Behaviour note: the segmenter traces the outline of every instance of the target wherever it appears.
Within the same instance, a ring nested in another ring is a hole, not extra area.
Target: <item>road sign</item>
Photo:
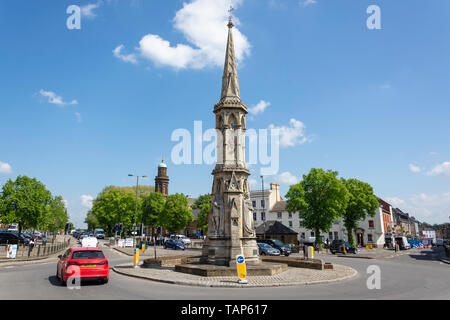
[[[239,283],[247,283],[246,276],[247,275],[245,257],[242,255],[237,255],[236,257],[237,269],[239,280],[240,278]]]
[[[134,245],[134,239],[132,238],[127,238],[126,240],[125,238],[124,246],[127,247],[133,247]]]

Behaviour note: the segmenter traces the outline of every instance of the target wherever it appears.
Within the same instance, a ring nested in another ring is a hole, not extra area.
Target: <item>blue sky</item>
[[[226,19],[229,0],[187,0],[183,1],[105,0],[1,1],[0,7],[0,184],[21,174],[38,178],[55,194],[61,195],[66,201],[73,221],[81,227],[91,199],[106,185],[133,185],[136,181],[126,176],[131,173],[151,176],[145,183],[153,185],[157,165],[164,153],[171,179],[169,191],[197,196],[211,191],[213,165],[174,165],[170,158],[172,148],[178,143],[170,141],[174,129],[183,128],[193,132],[194,121],[202,121],[204,129],[214,127],[213,105],[219,101],[226,39]],[[419,219],[431,223],[446,222],[450,214],[450,107],[450,40],[449,2],[445,0],[424,1],[414,0],[383,1],[321,0],[234,0],[236,27],[234,31],[238,60],[241,98],[251,109],[259,106],[261,112],[249,115],[248,127],[262,129],[271,126],[281,128],[286,142],[280,150],[280,171],[264,181],[279,181],[284,196],[289,186],[313,167],[337,170],[343,178],[353,177],[371,183],[377,195]],[[72,4],[82,8],[81,30],[69,30],[65,23],[70,15],[65,11]],[[379,5],[381,12],[381,30],[369,30],[366,25],[368,5]],[[252,166],[252,186],[260,189],[259,166]]]

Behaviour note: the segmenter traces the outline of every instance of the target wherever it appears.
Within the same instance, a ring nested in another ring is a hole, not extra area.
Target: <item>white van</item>
[[[395,237],[395,240],[398,245],[399,245],[401,251],[402,250],[406,250],[411,249],[411,246],[407,240],[407,238],[403,236],[397,236],[399,237]]]
[[[98,247],[98,241],[96,237],[95,237],[89,236],[91,237],[86,237],[81,240],[81,247],[86,248],[90,248],[88,247],[94,248]]]
[[[102,239],[106,238],[104,236],[104,230],[102,229],[95,229],[94,234],[94,236],[98,239]]]

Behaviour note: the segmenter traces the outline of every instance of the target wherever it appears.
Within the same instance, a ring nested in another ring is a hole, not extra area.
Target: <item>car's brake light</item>
[[[80,264],[76,261],[68,261],[68,265],[78,265]]]
[[[106,261],[102,261],[97,264],[99,265],[108,265],[108,262]]]

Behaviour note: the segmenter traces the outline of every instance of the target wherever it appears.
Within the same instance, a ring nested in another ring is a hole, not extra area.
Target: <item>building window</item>
[[[292,219],[292,213],[289,213],[289,219]]]
[[[299,221],[299,226],[301,229],[302,225],[302,221]]]
[[[282,214],[283,213],[279,212],[278,211],[277,216],[278,219],[282,219]]]
[[[256,221],[257,219],[257,215],[255,211],[253,214],[253,220]]]
[[[370,244],[373,240],[372,234],[368,234],[368,241]]]
[[[301,238],[304,239],[305,239],[305,234],[303,231],[301,234]]]
[[[315,233],[313,232],[311,232],[311,237],[315,237]]]
[[[331,232],[329,232],[329,240],[333,240],[333,233]]]
[[[265,208],[265,200],[261,200],[261,207]]]
[[[369,224],[369,228],[374,228],[374,221],[373,220],[369,220],[368,222]]]
[[[265,221],[265,212],[261,212],[261,220],[264,221]]]
[[[339,238],[338,233],[339,232],[334,232],[334,239],[337,240]]]
[[[293,222],[291,221],[289,221],[289,227],[293,227]]]
[[[252,205],[255,209],[256,207],[256,201],[252,201]]]

